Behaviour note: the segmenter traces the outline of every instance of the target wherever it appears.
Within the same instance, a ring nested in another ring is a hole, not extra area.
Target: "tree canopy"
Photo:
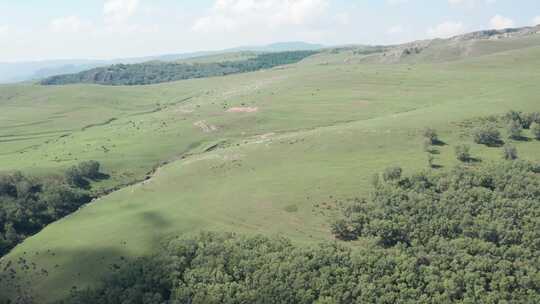
[[[38,232],[47,225],[75,211],[84,204],[91,200],[91,194],[85,189],[88,185],[88,179],[99,178],[99,163],[94,161],[87,161],[67,169],[65,177],[49,176],[39,178],[25,175],[19,172],[0,176],[0,256],[2,256],[24,239]]]

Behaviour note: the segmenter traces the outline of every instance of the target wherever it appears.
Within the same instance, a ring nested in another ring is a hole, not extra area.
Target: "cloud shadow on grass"
[[[142,256],[133,253],[133,248],[130,248],[130,239],[122,239],[116,244],[107,244],[109,247],[92,248],[90,243],[84,244],[89,247],[78,249],[56,249],[45,244],[37,251],[29,252],[4,260],[0,263],[0,303],[10,303],[6,300],[27,299],[34,303],[38,303],[42,300],[36,301],[44,297],[48,300],[59,301],[64,300],[74,290],[80,290],[93,286],[113,271],[120,269],[129,262]],[[140,222],[141,226],[169,227],[171,223],[160,214],[153,211],[141,213],[132,220]],[[150,237],[143,245],[145,249],[155,249],[163,246],[166,237],[155,236],[154,238]],[[104,239],[108,233],[115,233],[111,231],[103,234]],[[133,244],[134,248],[142,244]],[[73,240],[74,243],[82,240]]]

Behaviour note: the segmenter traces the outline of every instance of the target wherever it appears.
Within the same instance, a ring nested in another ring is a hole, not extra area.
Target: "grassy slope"
[[[426,155],[422,150],[419,130],[426,126],[436,127],[449,145],[440,148],[436,163],[445,167],[454,165],[453,145],[470,141],[454,123],[472,117],[503,112],[511,108],[528,111],[539,110],[540,48],[535,47],[449,63],[406,65],[362,65],[344,64],[333,55],[324,55],[300,65],[255,73],[134,88],[83,86],[50,88],[13,86],[1,91],[3,95],[17,95],[15,103],[3,98],[0,104],[14,112],[6,117],[17,117],[17,124],[34,121],[36,116],[23,109],[33,108],[40,98],[48,97],[47,107],[37,107],[43,114],[44,125],[4,126],[1,131],[21,136],[41,130],[71,129],[69,136],[53,140],[21,154],[9,153],[28,144],[38,144],[41,139],[2,143],[1,166],[6,169],[38,170],[64,167],[80,159],[98,159],[118,178],[108,183],[123,182],[141,175],[161,160],[186,157],[161,168],[150,181],[122,189],[53,224],[15,249],[7,258],[26,257],[49,270],[49,276],[25,275],[37,298],[45,302],[63,297],[70,287],[91,284],[122,256],[132,257],[153,252],[162,237],[205,229],[286,235],[303,244],[328,238],[328,216],[333,212],[322,206],[367,192],[371,175],[389,165],[402,164],[408,171],[426,167]],[[540,142],[516,143],[523,158],[539,160]],[[473,145],[473,154],[486,160],[500,160],[500,150]],[[226,108],[243,105],[260,108],[257,113],[225,113]],[[207,134],[194,124],[202,120],[218,129]],[[112,116],[119,119],[109,124],[81,130],[84,125],[105,121]],[[169,105],[160,111],[137,115],[133,114],[154,109],[156,102]],[[219,141],[226,141],[222,148],[201,154],[208,147]],[[71,109],[63,120],[52,117],[63,108]],[[194,98],[175,105],[189,96]],[[88,108],[90,99],[96,105]]]

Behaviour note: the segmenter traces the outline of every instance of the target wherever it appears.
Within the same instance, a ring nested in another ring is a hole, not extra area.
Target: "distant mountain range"
[[[156,56],[129,58],[124,58],[109,60],[88,60],[84,59],[74,60],[58,60],[27,62],[0,63],[0,83],[9,83],[35,80],[57,75],[77,73],[88,69],[122,63],[127,64],[140,63],[150,61],[175,61],[230,52],[246,51],[267,52],[295,51],[302,50],[313,50],[323,48],[323,45],[303,42],[281,42],[262,46],[250,46],[240,47],[216,51],[206,51],[175,54],[168,54]]]

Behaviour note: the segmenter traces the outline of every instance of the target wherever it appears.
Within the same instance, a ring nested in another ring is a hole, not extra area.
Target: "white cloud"
[[[409,0],[386,0],[387,4],[392,5],[396,5],[405,4],[409,2]]]
[[[471,8],[473,8],[483,3],[488,4],[493,4],[498,0],[448,0],[448,2],[450,5],[457,6],[465,6]]]
[[[198,19],[193,26],[192,29],[200,32],[229,31],[241,28],[252,27],[261,27],[274,28],[284,26],[304,26],[312,23],[325,14],[325,11],[329,4],[329,0],[216,0],[210,13]]]
[[[338,24],[343,25],[349,25],[351,22],[351,18],[350,14],[346,12],[341,12],[343,13],[340,13],[335,16],[335,20]]]
[[[8,33],[9,31],[9,27],[6,25],[0,25],[0,35],[3,35]]]
[[[208,16],[202,17],[196,21],[192,28],[194,31],[199,32],[225,31],[226,32],[234,30],[239,24],[234,20],[225,16],[219,15],[212,15]]]
[[[54,19],[51,21],[50,26],[51,31],[61,33],[73,33],[81,31],[83,29],[84,25],[80,18],[76,16],[68,16],[66,17],[62,17]]]
[[[533,17],[532,23],[533,21],[533,25],[540,25],[540,15],[538,17],[537,15],[534,19]]]
[[[466,28],[462,22],[458,22],[448,21],[440,24],[434,27],[432,27],[427,30],[427,34],[431,37],[436,38],[446,38],[461,34],[465,32]]]
[[[448,3],[452,5],[466,5],[466,4],[468,5],[472,3],[474,4],[475,0],[448,0]]]
[[[514,27],[514,21],[511,19],[500,15],[496,15],[490,19],[490,26],[495,29],[502,29]]]
[[[395,35],[404,33],[405,32],[405,28],[401,25],[396,25],[391,27],[387,30],[387,34],[391,35]]]
[[[139,0],[106,0],[103,7],[103,11],[106,21],[110,23],[123,23],[127,21],[131,16],[135,14],[139,6]]]

